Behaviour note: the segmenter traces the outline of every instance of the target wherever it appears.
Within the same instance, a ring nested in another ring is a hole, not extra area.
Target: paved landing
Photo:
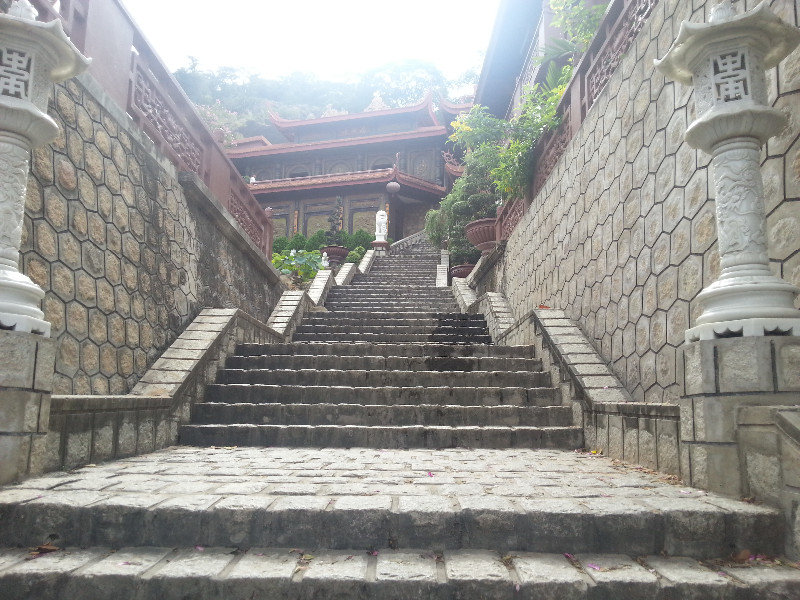
[[[334,501],[339,496],[386,496],[398,501],[408,497],[467,499],[477,496],[502,498],[509,502],[551,499],[565,499],[583,506],[617,505],[621,496],[661,506],[663,501],[690,500],[720,507],[730,506],[729,500],[698,490],[674,484],[667,477],[615,462],[598,455],[556,450],[508,450],[474,449],[412,450],[275,448],[210,448],[174,447],[159,452],[32,479],[0,490],[0,503],[76,498],[94,502],[104,498],[145,494],[154,504],[205,495],[208,501],[218,501],[235,496],[322,496]]]

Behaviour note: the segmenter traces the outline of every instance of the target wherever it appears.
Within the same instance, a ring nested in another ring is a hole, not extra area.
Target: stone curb
[[[336,285],[341,286],[350,284],[350,283],[355,275],[358,274],[358,267],[353,263],[344,263],[341,267],[336,277]]]
[[[358,269],[359,273],[363,274],[367,274],[371,270],[375,257],[375,251],[371,249],[367,250],[359,264]]]

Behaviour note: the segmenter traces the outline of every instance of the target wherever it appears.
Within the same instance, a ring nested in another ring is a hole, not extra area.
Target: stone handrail
[[[402,250],[421,241],[427,240],[427,236],[424,230],[422,230],[392,243],[390,247],[391,251],[397,251]]]

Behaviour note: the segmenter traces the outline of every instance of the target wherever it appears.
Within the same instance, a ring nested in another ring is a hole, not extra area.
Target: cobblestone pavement
[[[24,501],[46,493],[50,495],[76,491],[97,492],[96,499],[117,495],[146,493],[154,503],[184,495],[206,495],[209,501],[235,495],[282,496],[286,495],[345,496],[390,496],[398,499],[411,496],[468,497],[502,497],[510,501],[528,498],[573,498],[577,502],[601,502],[605,497],[610,505],[620,497],[650,499],[657,502],[659,498],[699,498],[704,502],[725,504],[729,501],[696,489],[674,485],[665,478],[591,454],[553,450],[499,450],[483,449],[407,450],[275,448],[209,448],[173,447],[159,452],[32,479],[0,491],[0,501]]]

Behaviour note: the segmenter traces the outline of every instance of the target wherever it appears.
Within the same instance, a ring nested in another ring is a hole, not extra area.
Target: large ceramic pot
[[[345,260],[350,251],[348,248],[341,246],[326,246],[321,248],[320,253],[327,253],[328,259],[330,264],[335,266],[337,265],[341,265]]]
[[[468,240],[485,255],[496,246],[496,218],[484,218],[468,223],[465,227],[465,233]]]
[[[473,264],[462,264],[451,267],[449,271],[451,277],[455,277],[462,278],[468,276],[474,268],[476,266]]]

